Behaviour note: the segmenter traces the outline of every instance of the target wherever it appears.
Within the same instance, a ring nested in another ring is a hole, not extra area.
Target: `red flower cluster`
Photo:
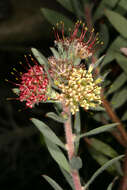
[[[34,107],[34,105],[39,103],[41,101],[46,101],[47,99],[47,94],[46,96],[47,88],[49,81],[47,77],[47,75],[44,70],[42,66],[36,65],[35,65],[29,69],[26,73],[22,74],[21,79],[21,83],[19,84],[19,88],[20,92],[19,95],[19,99],[21,102],[26,101],[26,106],[30,108]]]

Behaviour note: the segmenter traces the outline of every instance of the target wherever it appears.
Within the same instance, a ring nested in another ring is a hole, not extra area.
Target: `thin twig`
[[[119,123],[119,126],[118,124],[117,128],[123,140],[123,142],[122,142],[125,148],[126,146],[127,148],[127,134],[125,130],[123,125],[122,124],[120,120],[116,114],[113,110],[112,107],[111,107],[109,102],[105,99],[103,95],[102,94],[102,99],[103,105],[105,108],[107,112],[107,113],[113,122]],[[116,131],[115,133],[115,131],[111,134],[117,138],[118,141],[120,138],[118,140],[118,132]]]

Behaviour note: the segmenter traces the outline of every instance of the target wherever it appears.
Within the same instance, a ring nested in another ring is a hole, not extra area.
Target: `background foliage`
[[[104,54],[106,55],[100,68],[102,72],[109,70],[109,73],[106,78],[105,91],[104,90],[105,97],[110,103],[113,110],[126,127],[127,113],[126,107],[127,103],[127,58],[124,52],[123,54],[120,48],[127,48],[127,5],[126,0],[98,0],[94,1],[90,0],[58,0],[53,2],[49,0],[48,1],[42,0],[32,1],[28,0],[24,1],[6,1],[2,4],[1,0],[1,23],[0,38],[1,79],[0,124],[0,143],[1,165],[0,163],[1,176],[0,180],[1,188],[6,189],[9,187],[13,189],[24,189],[34,187],[38,189],[45,187],[50,189],[50,186],[42,179],[41,175],[46,174],[52,177],[58,172],[57,180],[62,187],[69,189],[57,165],[50,156],[46,148],[43,138],[28,118],[35,117],[42,120],[51,127],[54,132],[63,140],[63,131],[62,124],[54,121],[51,117],[45,117],[46,113],[54,111],[52,104],[42,104],[32,110],[24,110],[23,105],[15,101],[6,101],[6,98],[15,96],[9,91],[13,86],[6,84],[4,81],[5,76],[11,80],[13,78],[9,72],[15,67],[20,71],[19,61],[25,62],[23,55],[29,52],[31,47],[39,48],[46,56],[51,54],[48,47],[53,45],[53,41],[54,37],[52,31],[52,24],[56,24],[60,20],[64,21],[68,33],[68,28],[72,27],[77,19],[82,19],[90,29],[93,25],[96,31],[100,33],[101,38],[104,42],[103,48],[99,49],[95,59]],[[79,153],[83,162],[83,167],[80,172],[83,179],[87,181],[98,168],[111,159],[119,155],[124,154],[124,147],[112,133],[103,133],[93,137],[89,136],[90,144],[82,137]],[[81,109],[81,129],[87,131],[97,127],[109,123],[113,121],[105,108],[98,111],[94,110],[88,113]],[[121,164],[119,161],[107,169],[107,171],[97,178],[89,188],[94,189],[105,183],[105,190],[109,184],[117,174],[120,178],[123,174]],[[21,112],[17,111],[21,108]]]

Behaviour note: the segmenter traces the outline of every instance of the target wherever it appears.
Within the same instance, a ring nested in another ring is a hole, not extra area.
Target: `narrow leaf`
[[[114,11],[108,10],[107,11],[106,9],[105,14],[109,20],[110,22],[114,27],[123,37],[127,38],[127,19],[126,19],[118,13]]]
[[[127,110],[122,117],[123,122],[124,121],[127,120]]]
[[[116,59],[119,65],[123,70],[127,75],[127,57],[126,57],[123,55],[117,53],[116,55]]]
[[[90,110],[97,111],[105,111],[105,108],[101,106],[97,106],[96,108],[92,108],[91,106]]]
[[[62,14],[53,10],[45,8],[43,8],[41,9],[43,14],[45,17],[51,24],[56,25],[56,23],[61,22],[59,21],[63,21],[65,24],[66,25],[65,30],[70,28],[71,26],[73,28],[74,27],[74,23],[68,18]]]
[[[112,106],[112,107],[116,109],[123,105],[127,100],[127,89],[123,88],[125,89],[123,89],[120,91],[114,94],[114,95],[111,100]]]
[[[63,7],[71,12],[73,12],[73,9],[72,4],[70,0],[57,0]]]
[[[74,124],[74,128],[76,135],[79,134],[80,134],[81,128],[80,114],[80,112],[76,112],[75,117]]]
[[[87,183],[84,187],[84,189],[87,189],[90,184],[94,181],[96,177],[102,173],[103,171],[116,162],[124,157],[124,155],[121,155],[117,157],[112,159],[105,164],[96,171]]]
[[[109,157],[113,158],[117,156],[118,156],[117,152],[109,145],[97,139],[93,138],[91,138],[90,141],[91,145],[96,151],[100,152],[105,155]]]
[[[60,57],[59,53],[58,52],[55,48],[51,47],[50,48],[51,52],[52,50],[53,56],[57,59],[61,58]]]
[[[43,54],[36,49],[35,48],[31,48],[31,50],[33,54],[41,65],[45,65],[46,64],[47,66],[47,60]]]
[[[120,0],[116,8],[115,9],[116,12],[118,12],[123,15],[126,14],[127,10],[127,1],[125,0]]]
[[[109,184],[107,190],[112,190],[114,184],[117,178],[116,176],[113,181]]]
[[[74,125],[74,131],[77,137],[77,135],[80,135],[81,129],[81,125],[80,116],[80,112],[76,112],[75,116]],[[76,150],[75,151],[77,155],[79,144],[79,140],[78,140],[76,141],[75,142],[75,148]]]
[[[46,179],[44,180],[47,180],[50,185],[56,190],[63,190],[54,180],[49,177],[45,175],[41,175]]]
[[[112,9],[112,7],[113,9],[119,0],[111,0],[109,1],[105,0],[101,0],[101,1],[98,7],[97,6],[97,10],[96,10],[93,18],[95,19],[93,20],[96,20],[100,18],[100,16],[101,18],[104,13],[104,9],[108,7]]]
[[[47,117],[52,118],[52,119],[61,123],[65,123],[66,120],[63,118],[59,116],[53,112],[50,112],[46,114]]]
[[[127,80],[127,76],[123,71],[115,80],[111,86],[110,87],[107,93],[107,95],[108,95],[114,92],[120,88]]]
[[[110,130],[114,127],[118,125],[118,123],[112,123],[114,124],[109,124],[99,127],[95,129],[91,130],[90,131],[76,137],[76,140],[78,140],[83,137],[88,137],[88,136],[100,134],[100,133],[109,131]]]
[[[100,166],[102,166],[110,160],[109,157],[108,157],[105,155],[95,150],[94,148],[90,147],[88,148],[90,149],[88,149],[90,153],[94,160],[96,160]],[[120,165],[120,162],[118,161],[108,167],[107,169],[106,167],[106,171],[110,173],[112,175],[121,175],[121,171],[120,173],[118,169],[117,170],[117,165]]]
[[[105,57],[105,55],[102,56],[98,59],[94,65],[94,69],[98,67],[103,61]]]
[[[45,70],[50,81],[52,84],[52,80],[49,74],[48,69],[48,65],[49,67],[48,62],[44,55],[36,49],[35,48],[31,48],[31,50],[33,54],[38,61],[41,65],[44,65]]]
[[[65,170],[61,167],[60,166],[61,171],[63,174],[66,180],[73,190],[75,190],[74,184],[73,183],[72,176]]]
[[[63,153],[60,149],[56,144],[52,143],[51,139],[50,137],[50,141],[48,138],[45,138],[45,141],[48,149],[50,153],[53,158],[58,164],[59,165],[63,168],[68,172],[70,172],[70,169],[69,164],[66,158]]]
[[[44,136],[45,137],[51,140],[54,145],[55,142],[55,144],[60,146],[61,147],[65,149],[65,147],[61,140],[57,137],[53,131],[43,122],[37,119],[33,118],[31,119],[32,121],[39,130]]]
[[[99,27],[100,28],[99,32],[103,38],[102,39],[103,43],[104,41],[103,46],[100,46],[102,47],[98,49],[97,55],[100,57],[100,55],[103,51],[104,53],[104,51],[107,47],[109,43],[110,37],[109,33],[109,29],[107,25],[108,24],[102,23],[104,24],[100,24]]]
[[[121,47],[126,47],[127,42],[123,37],[119,36],[111,43],[110,47],[109,47],[104,60],[102,64],[100,66],[101,68],[105,66],[106,64],[114,60],[116,56],[117,52],[118,54],[118,49],[119,51]]]

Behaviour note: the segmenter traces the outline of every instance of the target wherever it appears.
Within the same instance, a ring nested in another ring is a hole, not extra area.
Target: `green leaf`
[[[112,106],[112,107],[116,109],[120,107],[126,102],[127,98],[127,89],[123,88],[125,89],[120,90],[119,92],[115,93],[111,100]]]
[[[73,8],[72,5],[71,0],[57,0],[63,7],[71,12],[73,12]]]
[[[90,147],[88,148],[90,149],[88,149],[90,153],[93,158],[93,159],[97,161],[100,166],[101,164],[101,166],[108,162],[110,160],[109,157],[108,157],[105,155],[95,150],[94,148]],[[112,165],[107,168],[106,171],[110,173],[112,175],[117,175],[115,174],[120,175],[121,175],[121,171],[119,171],[118,164],[120,167],[120,162],[118,161],[116,162],[114,162],[116,163]]]
[[[46,116],[52,119],[61,123],[65,123],[66,120],[63,118],[59,116],[53,112],[50,112],[46,114]]]
[[[61,140],[57,137],[53,131],[43,122],[37,119],[33,118],[31,119],[32,121],[39,130],[44,136],[45,137],[51,140],[54,145],[55,142],[55,144],[60,146],[61,147],[65,149],[65,147]]]
[[[48,182],[55,190],[63,190],[54,180],[49,177],[45,175],[42,175]]]
[[[97,121],[101,122],[101,119],[104,118],[107,120],[105,121],[109,121],[110,120],[108,115],[106,115],[108,114],[103,112],[103,113],[98,112],[100,113],[95,113],[97,114],[93,115],[93,118]]]
[[[123,122],[124,121],[127,120],[127,110],[122,117]]]
[[[49,79],[52,85],[52,80],[49,74],[48,69],[49,66],[48,61],[43,54],[36,49],[35,48],[31,48],[31,50],[33,54],[40,64],[43,65]]]
[[[105,57],[105,55],[102,56],[98,59],[94,65],[94,69],[98,67],[103,61]]]
[[[80,112],[76,112],[75,116],[74,125],[74,131],[76,135],[76,136],[80,134],[81,130],[81,125],[80,116]],[[79,140],[78,140],[76,141],[75,142],[75,151],[77,155],[78,152],[79,144]]]
[[[108,1],[106,0],[102,0],[99,5],[93,17],[94,21],[98,19],[103,16],[104,12],[104,9],[108,7],[112,9],[112,7],[113,9],[119,0],[112,0]]]
[[[124,157],[124,155],[119,155],[121,156],[118,156],[112,159],[106,163],[97,170],[86,184],[84,187],[84,189],[87,189],[90,185],[95,179],[97,176],[98,178],[98,174],[99,176],[103,171],[116,162]]]
[[[31,50],[33,54],[38,61],[41,65],[45,65],[48,66],[48,62],[44,55],[39,51],[35,48],[31,48]]]
[[[108,49],[107,53],[106,54],[105,58],[103,62],[100,66],[102,68],[103,67],[108,63],[114,60],[116,56],[118,53],[118,52],[122,52],[120,50],[120,48],[125,47],[126,47],[127,41],[123,38],[120,36],[118,36],[113,42]]]
[[[63,168],[68,172],[70,172],[70,167],[68,162],[62,151],[60,149],[56,144],[52,143],[51,139],[52,141],[51,137],[49,141],[49,138],[45,138],[45,140],[48,150],[53,158],[58,164],[59,165],[61,165],[59,166]]]
[[[123,70],[127,75],[127,57],[123,56],[125,55],[119,54],[117,53],[116,55],[116,59],[119,65]]]
[[[75,116],[74,125],[74,130],[77,136],[78,135],[79,135],[81,131],[81,123],[80,116],[80,112],[76,112]]]
[[[105,111],[105,108],[101,106],[98,106],[94,108],[90,107],[90,110],[95,111]]]
[[[61,58],[60,57],[59,53],[58,52],[55,48],[51,47],[50,48],[51,52],[52,50],[53,56],[57,59]]]
[[[108,124],[97,128],[89,131],[90,132],[87,132],[76,137],[76,140],[78,140],[83,137],[87,137],[93,135],[99,134],[103,132],[106,132],[110,130],[114,127],[118,125],[118,123],[114,123],[112,124]]]
[[[112,190],[115,180],[116,182],[117,177],[115,177],[113,181],[109,184],[107,190]]]
[[[61,22],[59,21],[63,21],[66,27],[65,26],[65,30],[71,28],[72,27],[73,28],[74,27],[74,23],[67,17],[60,13],[50,9],[44,8],[41,9],[44,16],[51,24],[56,25],[56,23]]]
[[[118,12],[123,15],[126,14],[127,10],[127,1],[125,0],[120,0],[115,10],[117,12]]]
[[[61,171],[63,174],[66,180],[73,190],[75,190],[74,184],[73,183],[72,176],[65,170],[61,167],[60,166]]]
[[[113,158],[117,156],[118,156],[117,152],[110,146],[107,144],[97,139],[93,138],[90,139],[91,145],[96,151],[100,152],[105,155],[109,157]]]
[[[82,7],[81,6],[80,2],[76,0],[71,0],[71,1],[74,11],[73,11],[75,15],[78,19],[82,19],[80,18],[85,16],[84,15],[82,11],[81,10]]]
[[[101,36],[100,40],[103,41],[104,45],[103,43],[103,47],[102,45],[101,48],[98,49],[97,54],[98,55],[100,55],[107,47],[109,43],[110,36],[109,35],[109,31],[107,25],[103,23],[104,24],[100,23],[99,28],[100,28],[99,33],[100,34],[101,34],[100,38]]]
[[[114,92],[120,88],[127,80],[127,76],[123,71],[115,80],[111,86],[110,87],[107,93],[107,95],[108,95]]]
[[[115,12],[110,10],[106,10],[105,13],[105,14],[110,22],[114,27],[123,37],[127,38],[127,19],[126,19],[122,16],[119,14]]]
[[[82,161],[80,157],[73,157],[70,162],[71,168],[75,170],[80,170],[78,169],[82,168]]]

